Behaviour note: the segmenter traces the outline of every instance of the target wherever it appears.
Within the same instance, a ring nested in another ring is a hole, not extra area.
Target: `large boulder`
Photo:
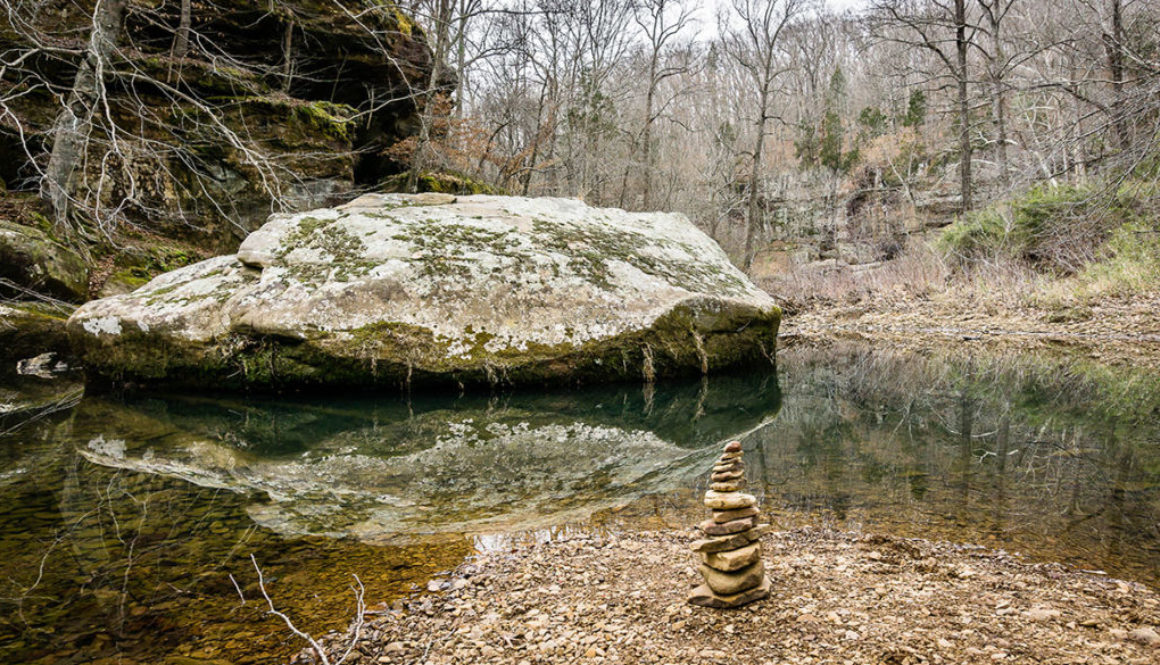
[[[13,285],[0,284],[0,295],[9,296],[27,295],[24,290],[33,291],[72,301],[84,301],[88,292],[88,269],[83,259],[75,252],[54,240],[41,230],[0,219],[0,278]]]
[[[721,248],[680,215],[591,208],[576,200],[430,195],[367,195],[338,208],[275,216],[242,243],[237,255],[218,257],[164,274],[132,293],[90,302],[69,319],[69,332],[90,373],[115,380],[272,389],[330,385],[515,384],[656,378],[772,361],[781,310],[731,264]]]

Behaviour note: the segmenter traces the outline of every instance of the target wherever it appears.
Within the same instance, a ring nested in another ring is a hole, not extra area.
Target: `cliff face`
[[[185,241],[211,254],[230,250],[273,211],[303,209],[331,203],[360,184],[373,184],[404,169],[383,151],[417,129],[416,91],[428,87],[433,57],[419,28],[392,4],[351,0],[302,0],[283,2],[216,0],[45,0],[16,4],[0,21],[0,52],[11,65],[3,71],[0,117],[0,176],[11,197],[34,195],[52,150],[53,132],[76,87],[96,24],[107,6],[123,4],[114,32],[114,54],[102,66],[103,93],[85,105],[89,113],[79,119],[86,142],[69,186],[103,232],[112,219],[119,228],[144,229],[163,238]]]

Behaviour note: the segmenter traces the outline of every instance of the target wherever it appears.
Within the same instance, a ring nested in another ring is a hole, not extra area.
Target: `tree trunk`
[[[287,93],[290,89],[293,75],[293,34],[295,23],[293,20],[288,20],[284,26],[282,45],[283,66],[282,77],[282,91]]]
[[[972,209],[972,164],[973,156],[970,135],[970,128],[968,86],[969,79],[967,66],[969,45],[967,35],[966,0],[955,0],[954,5],[956,33],[957,100],[959,125],[961,210],[966,212]]]
[[[1005,55],[1001,36],[1003,0],[997,0],[996,4],[988,13],[992,42],[992,54],[989,76],[992,87],[992,110],[995,124],[997,147],[997,159],[1001,184],[1006,188],[1009,184],[1008,139],[1006,121],[1006,94],[1004,80]]]
[[[1010,183],[1010,176],[1008,150],[1008,135],[1006,123],[1006,101],[1002,80],[993,80],[994,87],[992,105],[995,118],[997,149],[997,159],[1001,184],[1006,188]]]
[[[427,155],[431,139],[431,126],[434,120],[435,106],[439,83],[443,74],[442,68],[448,60],[450,46],[449,35],[452,10],[451,0],[438,0],[432,19],[434,23],[434,41],[432,45],[432,66],[428,86],[418,97],[420,129],[415,150],[412,157],[405,188],[407,192],[417,192],[420,175],[428,168]]]
[[[78,69],[66,104],[54,122],[52,151],[40,187],[40,196],[50,205],[55,229],[68,238],[84,232],[79,220],[74,223],[75,212],[73,204],[74,176],[78,165],[82,159],[89,136],[93,129],[93,112],[103,90],[103,78],[107,62],[121,33],[126,0],[102,0],[94,10],[92,31],[84,57]]]
[[[545,98],[547,85],[541,87],[541,92],[537,108],[535,127],[535,134],[533,138],[532,150],[527,159],[527,165],[523,174],[522,193],[525,197],[529,195],[530,187],[535,167],[539,154],[541,138],[544,133],[544,127],[541,120],[545,109]]]
[[[175,37],[175,41],[173,49],[173,55],[177,58],[182,58],[186,56],[189,48],[189,38],[191,27],[191,6],[192,0],[181,0],[180,19],[179,26]]]
[[[471,12],[469,6],[461,5],[458,11],[457,28],[455,42],[457,46],[456,61],[456,73],[459,78],[458,92],[455,96],[454,109],[454,115],[457,120],[462,120],[464,116],[463,101],[469,91],[469,73],[467,65],[467,38],[468,24]]]
[[[642,210],[651,210],[651,180],[653,164],[652,155],[652,137],[653,109],[657,84],[656,78],[657,62],[658,54],[654,51],[650,64],[649,86],[646,94],[645,107],[645,122],[642,133],[643,151]]]
[[[1104,35],[1109,69],[1114,97],[1112,107],[1112,118],[1119,149],[1124,150],[1129,147],[1130,141],[1127,121],[1124,115],[1124,88],[1125,74],[1123,32],[1122,0],[1112,0],[1112,18],[1111,35]]]
[[[757,236],[762,223],[762,217],[760,207],[761,164],[767,116],[768,102],[768,86],[763,86],[760,99],[759,116],[757,127],[757,135],[753,152],[752,159],[748,205],[748,226],[746,236],[743,270],[747,273],[751,268],[756,250]]]

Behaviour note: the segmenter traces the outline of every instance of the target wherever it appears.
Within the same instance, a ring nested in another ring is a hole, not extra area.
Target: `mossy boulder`
[[[338,385],[365,386],[580,383],[615,380],[648,380],[673,375],[709,372],[743,364],[772,362],[781,311],[772,300],[731,264],[722,250],[681,215],[591,208],[576,200],[430,194],[367,195],[337,208],[276,215],[243,242],[237,255],[218,257],[164,274],[134,292],[87,303],[69,321],[69,334],[92,375],[120,381],[276,390]]]
[[[0,219],[0,278],[10,281],[17,287],[72,301],[84,301],[88,291],[88,271],[85,261],[75,252],[61,244],[39,229],[6,221]],[[15,295],[26,295],[21,293],[6,293],[14,289],[0,287],[0,294]]]
[[[66,329],[66,322],[71,309],[35,303],[11,303],[0,306],[0,376],[15,374],[18,361],[53,351],[61,356],[67,356],[71,350]]]
[[[132,244],[126,243],[117,254],[111,256],[108,274],[97,285],[97,297],[108,297],[131,292],[144,285],[158,275],[208,258],[199,248],[168,242],[153,242],[139,239]]]

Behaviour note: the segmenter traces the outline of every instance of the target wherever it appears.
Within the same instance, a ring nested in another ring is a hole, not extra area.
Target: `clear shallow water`
[[[684,528],[702,517],[696,495],[722,440],[742,439],[752,488],[781,526],[809,523],[987,544],[1160,585],[1160,378],[1150,372],[1077,361],[951,351],[921,355],[834,344],[820,349],[792,348],[780,352],[778,374],[723,377],[670,385],[478,397],[214,399],[191,395],[80,399],[67,394],[46,414],[53,395],[36,394],[35,407],[0,418],[0,647],[0,662],[267,662],[300,649],[278,622],[265,617],[250,554],[260,562],[276,602],[312,631],[344,627],[352,609],[351,574],[359,575],[372,602],[398,597],[481,548],[501,548],[575,529]]]

